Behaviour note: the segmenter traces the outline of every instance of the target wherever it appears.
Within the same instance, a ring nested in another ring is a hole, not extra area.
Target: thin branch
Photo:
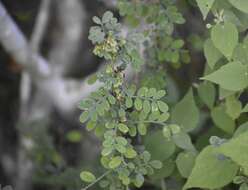
[[[45,32],[47,24],[49,19],[49,15],[50,11],[49,12],[51,1],[52,0],[42,0],[40,7],[39,12],[37,16],[33,32],[31,37],[30,44],[31,47],[34,52],[38,52],[39,50],[40,44]]]
[[[31,51],[31,49],[27,43],[27,41],[23,34],[19,29],[13,20],[8,14],[5,8],[1,2],[0,3],[0,41],[4,48],[16,61],[17,62],[21,64],[32,72],[32,74],[36,76],[41,78],[44,77],[48,77],[50,74],[50,69],[45,59]]]
[[[106,172],[98,178],[93,182],[84,188],[80,190],[87,190],[88,189],[97,183],[109,174],[111,171],[110,170]]]
[[[86,17],[85,14],[84,8],[80,0],[57,0],[55,1],[58,13],[58,27],[59,32],[56,32],[56,36],[54,36],[54,41],[51,50],[49,54],[49,61],[53,68],[54,74],[61,76],[65,74],[71,67],[73,62],[75,61],[76,55],[79,51],[79,47],[82,42],[83,30],[84,25],[83,24]]]

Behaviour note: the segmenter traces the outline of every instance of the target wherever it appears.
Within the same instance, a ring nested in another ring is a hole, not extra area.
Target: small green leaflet
[[[202,14],[204,19],[205,20],[215,0],[196,0]]]
[[[87,171],[84,171],[80,173],[80,177],[82,181],[89,183],[90,183],[96,180],[96,178],[92,173]]]
[[[222,130],[229,134],[232,134],[234,131],[235,127],[235,123],[232,119],[225,111],[225,107],[223,106],[218,106],[211,110],[211,116],[215,125]]]
[[[232,56],[233,52],[235,48],[238,43],[238,31],[235,25],[229,22],[227,22],[223,24],[217,24],[212,28],[211,33],[211,39],[215,47],[226,57],[230,60]]]
[[[211,69],[213,69],[217,61],[222,57],[222,53],[215,47],[211,39],[207,39],[204,44],[204,54],[207,60],[207,62]]]
[[[193,95],[192,89],[191,88],[181,101],[177,104],[176,105],[172,111],[172,113],[171,117],[173,122],[178,124],[185,132],[191,131],[196,128],[199,120],[199,111],[197,107],[196,106]]]
[[[232,139],[226,143],[225,143],[220,147],[220,151],[226,156],[230,158],[236,163],[241,166],[244,170],[244,174],[247,175],[248,175],[248,132],[244,132],[246,133],[241,134],[235,138]]]
[[[238,170],[238,165],[237,165],[231,161],[232,160],[226,159],[222,160],[218,158],[219,152],[218,148],[216,148],[212,146],[207,146],[207,147],[203,149],[196,159],[195,165],[183,189],[195,188],[212,189],[218,189],[228,184],[232,181],[236,174]]]
[[[246,0],[229,0],[230,3],[236,8],[246,13],[248,13],[248,1]]]
[[[247,65],[244,65],[239,62],[232,62],[227,64],[226,64],[216,71],[202,78],[201,79],[210,81],[220,85],[223,88],[227,90],[234,91],[238,91],[242,90],[248,86],[248,69]]]
[[[113,158],[112,159],[109,163],[109,168],[113,169],[118,167],[121,163],[122,162],[122,158],[119,156],[117,156]]]

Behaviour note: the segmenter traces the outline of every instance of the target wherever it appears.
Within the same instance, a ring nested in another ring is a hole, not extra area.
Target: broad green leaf
[[[221,85],[219,86],[227,90],[233,91],[237,91],[242,90],[248,86],[248,67],[238,62],[232,62],[223,66],[218,70],[202,78],[203,80],[207,80],[215,83]]]
[[[221,52],[215,47],[211,39],[209,39],[205,41],[204,46],[204,54],[207,60],[207,62],[211,69],[213,69],[216,63],[222,56]]]
[[[158,170],[158,169],[155,170],[153,175],[149,176],[150,177],[152,178],[150,179],[156,180],[165,178],[171,175],[173,172],[175,168],[175,164],[174,160],[170,159],[168,160],[166,160],[162,162],[162,168]]]
[[[246,122],[244,123],[238,127],[234,134],[234,137],[240,136],[239,135],[244,133],[247,132],[248,132],[248,122]]]
[[[208,146],[197,156],[196,160],[195,165],[183,189],[195,188],[212,189],[218,189],[228,184],[232,181],[236,174],[238,170],[238,166],[234,163],[231,160],[227,159],[222,160],[218,158],[219,152],[218,148],[216,148],[212,146]]]
[[[229,0],[230,3],[236,8],[246,13],[248,13],[248,1],[244,0]]]
[[[204,104],[205,103],[209,109],[212,109],[213,108],[216,96],[216,91],[214,85],[209,82],[205,82],[200,84],[198,89],[198,93],[200,97]]]
[[[241,166],[244,171],[245,175],[248,175],[248,132],[244,132],[246,133],[241,134],[235,138],[232,139],[226,143],[223,144],[220,148],[221,153],[230,158],[236,163],[240,166]]]
[[[242,110],[242,112],[248,112],[248,104],[246,104]]]
[[[192,152],[183,152],[179,154],[178,155],[176,160],[176,164],[179,171],[182,176],[182,177],[187,178],[188,178],[194,166],[195,162],[196,154]]]
[[[245,44],[238,44],[235,49],[233,55],[233,59],[234,61],[238,61],[244,64],[248,64],[248,44],[244,43]]]
[[[231,59],[233,52],[235,48],[238,43],[238,31],[235,25],[231,23],[227,22],[223,24],[218,24],[213,27],[211,31],[211,39],[214,45],[223,55],[229,59]]]
[[[233,95],[226,98],[226,112],[233,120],[237,119],[240,115],[242,111],[242,105],[240,101]]]
[[[146,149],[146,150],[150,152],[152,156],[152,159],[157,160],[163,161],[170,157],[174,152],[175,150],[175,144],[171,141],[167,140],[163,135],[161,131],[158,131],[151,134],[150,133],[145,137],[144,141]]]
[[[80,173],[80,177],[82,181],[89,183],[90,183],[96,180],[96,178],[92,173],[87,171],[84,171]]]
[[[211,118],[212,116],[213,121],[217,127],[229,134],[232,134],[234,131],[235,127],[235,123],[232,119],[225,111],[225,107],[223,106],[219,106],[212,109],[211,114]]]
[[[220,87],[219,88],[219,99],[222,100],[229,96],[233,95],[237,92],[233,91],[227,90]]]
[[[189,135],[187,133],[183,132],[179,132],[179,133],[174,134],[172,137],[175,144],[179,147],[185,150],[189,150],[194,151],[195,149],[191,141],[191,139]]]
[[[203,16],[204,20],[205,20],[215,0],[196,0],[199,7]]]
[[[119,156],[115,156],[117,157],[112,158],[108,165],[109,167],[109,168],[113,169],[118,167],[121,163],[122,162],[122,158]]]
[[[192,89],[191,88],[188,92],[180,102],[176,104],[176,105],[172,111],[171,117],[173,122],[178,124],[178,125],[182,127],[182,129],[186,132],[191,131],[196,128],[199,120],[199,111],[197,107],[196,106],[193,95]]]
[[[248,184],[244,183],[240,186],[239,190],[248,190]]]

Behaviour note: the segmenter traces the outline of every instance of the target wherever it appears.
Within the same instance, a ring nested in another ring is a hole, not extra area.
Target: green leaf
[[[76,142],[80,142],[82,138],[82,134],[79,132],[81,131],[73,130],[71,131],[66,134],[66,138],[71,142],[78,143]]]
[[[194,166],[196,157],[196,154],[192,152],[183,152],[179,154],[178,155],[176,160],[176,164],[179,171],[182,176],[182,177],[187,178],[188,178]]]
[[[238,43],[238,31],[235,25],[231,23],[227,22],[223,24],[218,24],[213,27],[211,31],[211,38],[214,45],[225,57],[230,60],[232,56],[233,52],[235,48]]]
[[[129,129],[125,124],[121,123],[119,125],[118,123],[118,128],[121,132],[126,133],[130,130]]]
[[[162,122],[164,122],[168,120],[170,116],[171,115],[167,112],[168,113],[163,113],[158,117],[157,121]]]
[[[240,101],[233,95],[226,98],[226,112],[233,120],[237,119],[240,115],[242,111],[242,105]]]
[[[159,90],[154,97],[156,99],[160,99],[166,95],[166,91],[164,90]]]
[[[247,43],[243,43],[245,44],[238,44],[235,49],[233,55],[233,59],[234,61],[238,61],[244,64],[248,64],[248,47]]]
[[[246,13],[248,13],[248,1],[244,0],[229,0],[230,3],[236,8]]]
[[[140,135],[146,135],[147,131],[147,126],[143,123],[139,123],[137,128]]]
[[[143,185],[144,181],[144,176],[140,174],[137,174],[134,181],[134,185],[139,188]]]
[[[147,100],[145,100],[143,104],[143,111],[148,114],[150,112],[151,108],[150,102]]]
[[[119,156],[115,156],[117,157],[112,158],[108,165],[109,165],[109,168],[114,169],[118,167],[121,163],[122,162],[122,158]]]
[[[221,153],[230,158],[236,163],[241,166],[244,171],[244,175],[248,175],[248,136],[248,132],[244,132],[246,133],[241,134],[235,138],[232,139],[226,143],[223,144],[220,148]]]
[[[173,138],[174,143],[180,148],[185,149],[183,150],[188,150],[195,151],[195,149],[191,141],[191,139],[189,135],[187,133],[183,132],[178,132],[180,133],[177,133],[172,136]]]
[[[183,189],[195,188],[212,189],[218,189],[228,184],[232,181],[236,174],[238,170],[238,166],[230,160],[228,159],[223,160],[218,158],[219,152],[218,148],[212,147],[213,146],[208,146],[197,156],[196,160],[195,165]]]
[[[128,97],[127,96],[125,103],[125,104],[127,108],[131,108],[133,105],[133,103],[132,98]]]
[[[208,82],[205,82],[200,84],[198,89],[198,93],[202,101],[206,104],[209,109],[212,109],[213,108],[216,96],[216,91],[214,85]]]
[[[243,183],[240,187],[239,190],[248,190],[248,184]]]
[[[235,123],[232,119],[225,111],[225,107],[223,106],[219,106],[212,109],[211,114],[211,116],[215,125],[222,130],[229,134],[232,134],[234,131],[235,127]]]
[[[153,168],[157,169],[161,169],[163,165],[162,165],[161,161],[155,160],[154,160],[150,162],[150,164]]]
[[[145,143],[146,150],[150,152],[152,156],[152,159],[157,160],[163,161],[170,157],[174,152],[175,150],[175,144],[171,141],[167,140],[163,135],[161,131],[158,131],[151,134],[149,133],[145,138],[144,145]]]
[[[248,132],[248,122],[246,122],[244,123],[238,127],[233,136],[236,137],[243,133]]]
[[[244,65],[238,62],[232,62],[223,66],[218,70],[202,78],[203,80],[207,80],[220,85],[223,88],[227,90],[233,91],[237,91],[242,90],[248,86],[248,77],[247,70],[248,70],[247,66]]]
[[[162,101],[158,101],[157,103],[160,111],[163,112],[168,112],[169,108],[167,104],[166,103]]]
[[[213,69],[216,63],[222,56],[221,52],[215,47],[211,39],[208,39],[204,44],[204,54],[207,60],[207,62],[211,69]]]
[[[142,100],[140,98],[136,98],[134,104],[134,105],[137,111],[138,109],[138,111],[142,110]]]
[[[147,87],[142,87],[138,90],[137,94],[139,97],[143,97],[147,94],[148,90]]]
[[[204,19],[205,20],[215,0],[196,0],[202,14]]]
[[[246,104],[242,110],[243,113],[248,112],[248,104]]]
[[[102,23],[100,18],[96,16],[95,15],[92,19],[94,23],[101,25],[100,24]]]
[[[153,175],[149,176],[154,180],[160,180],[164,178],[169,177],[171,175],[172,175],[173,172],[175,168],[175,164],[174,160],[170,159],[168,160],[166,160],[162,162],[162,167],[161,169],[157,169],[155,170]]]
[[[103,14],[102,21],[104,23],[110,22],[110,21],[113,17],[113,13],[109,11],[107,11]]]
[[[127,148],[126,152],[125,153],[125,157],[131,159],[136,157],[137,156],[137,152],[132,148]]]
[[[92,173],[87,171],[84,171],[80,173],[80,177],[82,181],[89,183],[90,183],[96,180],[96,178]]]
[[[89,111],[85,111],[80,115],[80,119],[79,119],[81,123],[83,123],[87,121],[89,117]]]
[[[109,94],[108,99],[109,103],[111,104],[115,104],[116,102],[116,98],[114,96],[110,95]]]
[[[196,128],[199,120],[199,111],[197,107],[196,106],[193,95],[192,89],[191,88],[188,92],[180,102],[176,104],[176,105],[172,111],[171,117],[173,122],[176,123],[181,126],[184,131],[186,132],[191,131]]]

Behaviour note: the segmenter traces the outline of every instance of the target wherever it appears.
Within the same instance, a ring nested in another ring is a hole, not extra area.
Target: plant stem
[[[167,190],[165,181],[164,180],[163,178],[161,181],[161,189],[163,190]]]
[[[88,189],[97,183],[111,172],[111,171],[112,170],[108,171],[103,174],[93,182],[87,186],[80,190],[87,190]]]

